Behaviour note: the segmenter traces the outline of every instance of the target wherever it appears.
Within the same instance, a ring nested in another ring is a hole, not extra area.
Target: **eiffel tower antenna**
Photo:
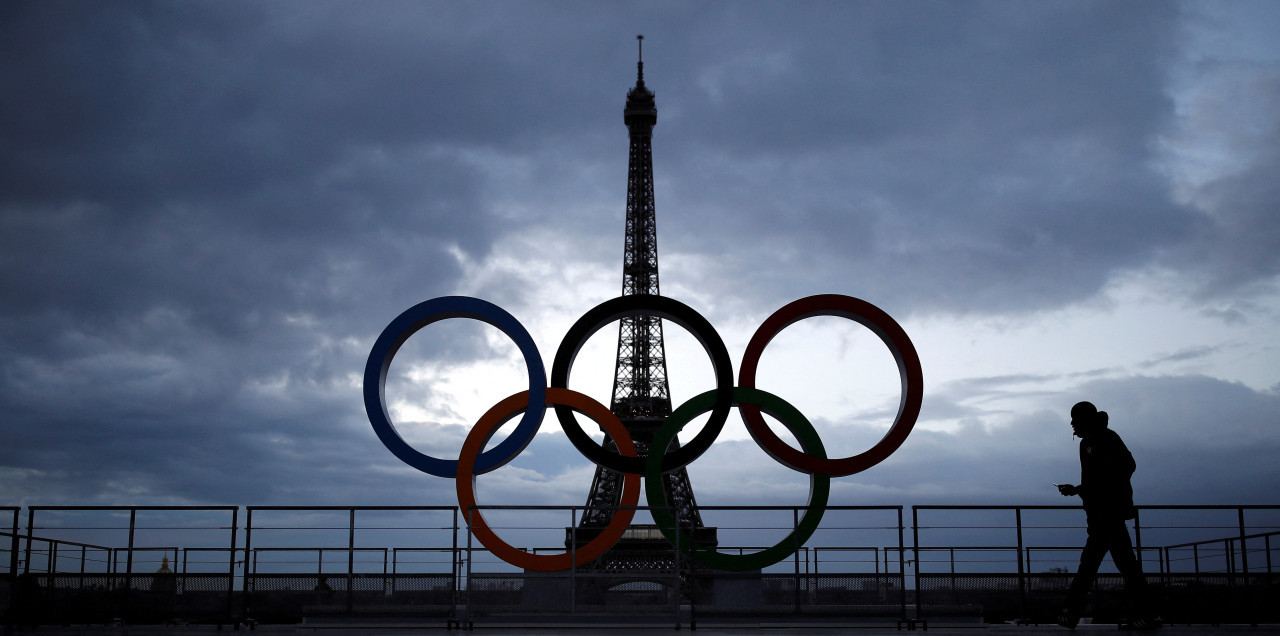
[[[660,295],[651,141],[657,118],[655,95],[644,85],[642,57],[638,59],[636,84],[628,91],[623,115],[630,141],[623,267],[622,295]],[[611,408],[632,435],[641,456],[647,456],[654,433],[672,411],[667,375],[661,318],[639,315],[621,318]],[[668,570],[673,568],[671,546],[660,538],[653,543],[625,538],[618,545],[589,568],[608,571]],[[621,500],[621,474],[598,466],[575,539],[579,544],[591,538],[610,520]],[[682,527],[701,530],[706,543],[715,544],[714,529],[704,527],[685,468],[663,475],[663,485],[668,503]],[[638,54],[642,56],[643,35],[637,35]],[[613,441],[606,436],[605,447],[617,450]],[[671,447],[680,445],[674,439]]]

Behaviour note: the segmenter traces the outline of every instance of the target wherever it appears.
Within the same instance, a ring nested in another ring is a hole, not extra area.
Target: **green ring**
[[[699,563],[724,571],[747,571],[758,570],[781,561],[791,555],[810,538],[820,523],[829,499],[831,476],[812,472],[809,500],[796,528],[774,546],[754,553],[737,555],[720,553],[713,548],[698,545],[688,533],[678,527],[668,506],[661,481],[663,456],[675,435],[693,418],[713,409],[719,390],[713,389],[690,399],[675,410],[655,434],[646,462],[645,479],[646,498],[656,525],[668,541]],[[779,397],[755,388],[734,387],[732,397],[734,406],[743,403],[753,404],[780,421],[799,441],[805,452],[826,459],[825,450],[816,429],[797,409]]]

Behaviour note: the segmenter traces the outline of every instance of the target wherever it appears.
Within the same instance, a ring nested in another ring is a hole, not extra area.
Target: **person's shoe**
[[[1064,608],[1059,613],[1057,619],[1057,624],[1068,629],[1074,630],[1079,622],[1079,615],[1071,610]]]

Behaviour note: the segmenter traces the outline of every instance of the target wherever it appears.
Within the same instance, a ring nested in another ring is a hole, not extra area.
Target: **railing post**
[[[1270,533],[1263,535],[1265,552],[1267,573],[1272,575],[1272,566],[1270,542]]]
[[[1140,513],[1140,508],[1135,506],[1134,511],[1134,542],[1138,566],[1139,574],[1143,576],[1143,560],[1141,534]]]
[[[469,508],[466,512],[467,536],[467,540],[466,593],[465,619],[469,624],[472,620],[471,604],[472,602],[472,586],[473,564],[474,557],[472,532],[470,531],[474,516],[474,508]]]
[[[948,547],[949,557],[949,571],[950,575],[949,580],[951,593],[954,594],[956,590],[956,579],[955,556],[955,547]]]
[[[394,570],[394,563],[389,567],[390,553],[387,547],[381,548],[383,555],[383,568],[380,588],[384,593],[394,597],[396,590],[396,582],[394,577],[389,578],[388,573]]]
[[[793,557],[795,589],[794,600],[794,610],[797,615],[801,612],[801,584],[802,582],[800,570],[800,544],[798,534],[799,508],[793,508],[793,528],[792,535],[794,543]]]
[[[1193,563],[1194,573],[1196,576],[1195,580],[1198,584],[1199,580],[1199,576],[1200,572],[1199,565],[1198,544],[1192,544],[1193,554]]]
[[[913,553],[915,573],[914,582],[915,589],[916,621],[922,620],[921,580],[920,582],[921,570],[919,548],[919,537],[918,510],[916,506],[912,506],[913,526]],[[904,573],[904,590],[905,588],[905,571]]]
[[[14,507],[12,517],[11,547],[10,550],[10,561],[9,572],[12,580],[16,580],[18,572],[19,526],[20,509]]]
[[[1253,626],[1257,627],[1257,622],[1250,596],[1247,589],[1250,585],[1249,576],[1249,572],[1247,542],[1244,507],[1237,507],[1238,526],[1240,541],[1240,553],[1241,557],[1242,581],[1245,588],[1244,594],[1246,611],[1249,616],[1249,623]]]
[[[570,611],[571,615],[576,615],[576,552],[577,544],[576,533],[577,529],[576,516],[577,508],[571,507],[570,546],[569,545],[571,569],[570,570]]]
[[[353,610],[354,592],[354,563],[356,509],[352,507],[349,511],[349,531],[348,554],[347,588],[346,611],[350,614]]]
[[[1249,570],[1247,552],[1247,542],[1244,512],[1244,507],[1237,507],[1238,521],[1238,527],[1240,539],[1241,569],[1247,584],[1247,578],[1249,574]]]
[[[252,544],[252,507],[246,507],[246,517],[244,573],[242,584],[242,606],[240,620],[247,623],[250,617],[251,605],[251,598],[255,585],[251,578],[256,572],[256,563],[253,559]]]
[[[673,550],[675,602],[675,625],[678,630],[681,626],[679,608],[680,610],[681,590],[682,585],[681,576],[681,551],[680,547],[681,527],[681,518],[678,510],[672,509],[671,510],[675,525]],[[691,615],[693,611],[693,604],[692,595],[690,595]],[[691,574],[695,569],[691,564]],[[691,533],[693,525],[691,518]],[[692,558],[692,544],[691,546],[691,560]]]
[[[1027,586],[1026,573],[1026,568],[1023,557],[1023,545],[1022,522],[1021,507],[1015,508],[1015,514],[1017,545],[1018,558],[1017,559],[1019,594],[1019,612],[1022,619],[1027,619],[1026,602],[1026,590]]]
[[[450,551],[452,583],[451,606],[450,617],[456,621],[459,619],[458,610],[462,556],[458,544],[459,520],[459,510],[455,507],[453,511],[452,534],[452,551]]]
[[[31,564],[31,546],[33,538],[34,516],[35,512],[35,508],[28,508],[28,514],[25,552],[25,562],[23,566],[24,574],[29,573]]]
[[[236,545],[238,525],[238,516],[239,508],[237,505],[232,511],[232,517],[230,541],[228,571],[227,603],[226,605],[228,621],[234,621],[234,592],[236,553]],[[183,567],[185,576],[187,554],[184,550],[184,563]]]
[[[126,621],[128,620],[130,600],[132,589],[133,556],[136,524],[136,508],[130,508],[127,555],[125,579],[125,586],[122,613]]]
[[[901,617],[904,622],[907,620],[907,601],[906,586],[905,557],[903,511],[902,507],[898,505],[897,509],[898,531],[898,538],[899,542],[898,549],[901,580],[900,585],[900,593]],[[887,550],[885,556],[886,561],[885,566],[885,572],[888,573]]]
[[[83,576],[86,572],[87,550],[87,546],[83,545],[81,547],[80,570],[81,576],[78,581],[78,586],[83,589],[85,581]]]

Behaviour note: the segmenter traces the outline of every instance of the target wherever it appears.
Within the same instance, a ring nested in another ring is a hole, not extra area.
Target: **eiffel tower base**
[[[646,575],[633,572],[608,574],[582,572],[549,574],[533,572],[525,572],[521,595],[521,606],[535,609],[542,614],[572,614],[615,613],[619,615],[649,612],[678,605],[700,608],[704,610],[746,608],[757,608],[763,605],[765,595],[760,571],[733,573],[718,573],[703,571],[680,577],[680,591],[675,589],[674,577],[671,573]]]
[[[681,576],[678,591],[674,573],[601,572],[558,572],[553,575],[543,572],[525,572],[520,604],[526,608],[535,608],[540,613],[560,614],[614,612],[625,614],[651,609],[670,608],[677,604],[706,609],[723,608],[757,608],[764,603],[764,584],[759,572],[722,572],[700,571]]]
[[[686,601],[706,598],[712,592],[712,571],[677,552],[654,524],[637,524],[628,527],[618,542],[606,553],[577,569],[576,574],[598,582],[592,585],[604,585],[605,590],[636,582],[654,582],[669,588],[678,577],[681,598]],[[602,529],[592,527],[566,528],[565,548],[576,550],[593,540]],[[717,529],[713,527],[695,527],[692,534],[695,540],[701,545],[715,548],[718,544]],[[592,574],[601,575],[591,579]]]

